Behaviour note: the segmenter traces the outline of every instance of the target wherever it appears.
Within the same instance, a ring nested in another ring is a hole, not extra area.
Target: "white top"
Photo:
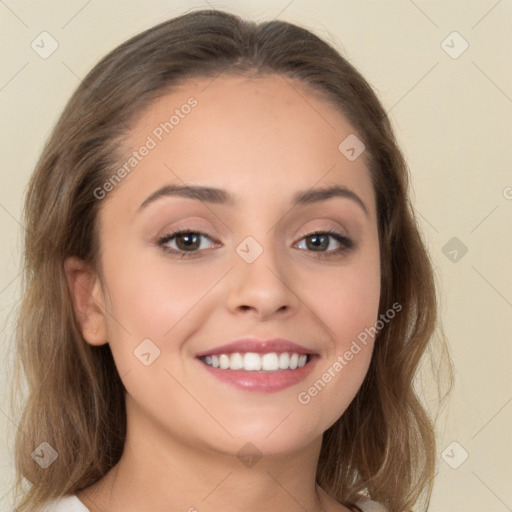
[[[76,495],[68,495],[49,503],[43,512],[90,512],[90,510],[80,501]],[[365,512],[388,512],[386,508],[381,504],[363,497],[356,504]]]
[[[66,495],[47,504],[42,512],[90,512],[90,510],[80,501],[76,495]]]
[[[364,512],[388,512],[388,510],[385,506],[378,502],[365,497],[361,497],[355,504]]]

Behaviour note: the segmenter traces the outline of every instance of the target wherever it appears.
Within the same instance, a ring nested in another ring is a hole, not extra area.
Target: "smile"
[[[224,370],[237,370],[270,372],[282,370],[294,370],[298,368],[302,368],[308,361],[309,356],[305,354],[282,352],[283,353],[272,352],[260,354],[252,352],[240,353],[239,352],[228,354],[222,354],[207,356],[200,358],[206,365]]]
[[[228,354],[224,353],[201,356],[196,359],[203,369],[213,377],[212,386],[216,382],[245,391],[268,393],[276,392],[297,384],[305,379],[314,369],[319,358],[318,354],[300,354],[293,352],[271,352],[267,353],[243,352],[235,352]]]

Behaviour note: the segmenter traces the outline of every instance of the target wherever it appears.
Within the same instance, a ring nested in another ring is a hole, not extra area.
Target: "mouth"
[[[266,340],[245,339],[207,351],[196,354],[196,358],[203,368],[211,375],[223,383],[245,391],[270,392],[276,392],[296,384],[305,379],[313,370],[320,358],[319,354],[307,348],[284,339]]]
[[[234,353],[225,353],[203,356],[198,358],[206,365],[223,370],[231,370],[235,371],[240,370],[254,372],[273,372],[291,370],[304,367],[309,362],[313,356],[312,354],[300,354],[296,352],[271,352],[262,354],[254,352],[246,352],[244,353],[236,352]]]

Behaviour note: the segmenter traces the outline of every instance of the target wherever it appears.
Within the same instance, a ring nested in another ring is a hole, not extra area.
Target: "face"
[[[305,86],[274,76],[256,78],[223,76],[191,81],[156,101],[139,119],[124,146],[122,181],[114,187],[111,182],[96,194],[101,202],[99,220],[104,282],[98,288],[98,304],[102,304],[104,340],[88,336],[89,343],[100,344],[108,340],[126,391],[128,413],[168,438],[189,446],[233,454],[249,441],[265,454],[290,452],[317,440],[344,412],[356,394],[369,368],[374,338],[360,335],[377,321],[380,289],[379,250],[375,197],[364,156],[349,160],[337,147],[355,131],[344,117]],[[220,191],[186,196],[161,192],[167,186],[209,187]],[[296,344],[245,345],[217,350],[222,346],[244,338],[264,340],[283,339]],[[299,355],[300,368],[289,368],[284,353]],[[322,197],[311,192],[338,186],[338,192]],[[213,368],[216,353],[220,365],[245,366],[241,369]]]

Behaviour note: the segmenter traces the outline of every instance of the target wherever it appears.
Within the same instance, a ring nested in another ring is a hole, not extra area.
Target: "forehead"
[[[229,189],[236,198],[265,194],[268,199],[294,195],[295,191],[319,185],[341,184],[353,189],[369,203],[373,203],[372,186],[364,155],[351,162],[339,149],[340,143],[356,132],[343,115],[317,92],[301,82],[279,75],[270,75],[257,77],[222,75],[215,78],[197,78],[188,80],[153,102],[138,118],[123,147],[126,153],[120,157],[124,164],[132,153],[145,146],[150,147],[114,192],[130,200],[128,209],[133,210],[153,191],[164,184],[198,184]]]

